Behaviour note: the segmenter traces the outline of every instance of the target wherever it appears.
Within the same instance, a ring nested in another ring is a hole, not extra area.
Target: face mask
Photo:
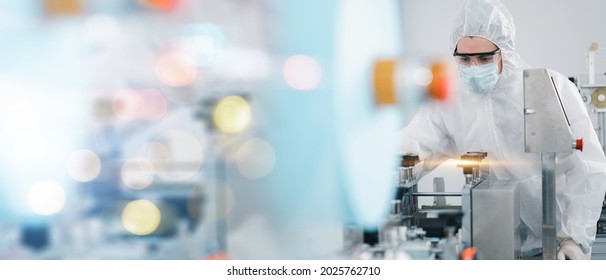
[[[479,94],[485,94],[489,92],[493,89],[497,82],[499,77],[498,70],[498,61],[496,62],[480,66],[459,66],[460,75],[465,84],[469,87],[472,92]]]

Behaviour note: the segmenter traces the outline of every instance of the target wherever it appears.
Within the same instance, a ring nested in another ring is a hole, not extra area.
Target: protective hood
[[[497,86],[505,84],[513,84],[509,80],[511,75],[517,72],[522,68],[528,67],[524,62],[520,60],[520,56],[515,52],[515,27],[512,16],[503,4],[497,0],[468,0],[459,15],[454,22],[451,36],[450,49],[454,51],[460,39],[467,36],[475,36],[482,37],[491,41],[501,49],[503,65],[503,70]]]
[[[515,51],[514,41],[515,39],[515,27],[511,15],[502,3],[496,0],[468,0],[465,4],[463,10],[455,21],[453,27],[451,38],[451,50],[454,50],[460,38],[467,36],[480,36],[489,40],[495,44],[503,51]]]

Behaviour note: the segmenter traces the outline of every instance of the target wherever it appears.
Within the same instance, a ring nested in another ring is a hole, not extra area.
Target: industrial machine
[[[391,214],[383,226],[376,229],[367,229],[362,237],[362,242],[367,245],[361,252],[358,246],[357,256],[380,258],[411,258],[434,259],[462,258],[463,248],[473,248],[477,258],[490,259],[522,259],[535,257],[521,255],[519,193],[516,184],[498,181],[490,176],[488,166],[482,162],[488,154],[480,152],[471,152],[461,156],[458,166],[463,168],[465,183],[460,193],[419,193],[413,171],[414,166],[420,162],[417,155],[403,155],[398,169],[396,194],[391,203]],[[558,91],[548,69],[525,69],[524,74],[524,140],[526,153],[540,153],[542,168],[542,240],[543,247],[541,258],[554,261],[557,252],[556,231],[555,162],[556,154],[583,150],[583,139],[573,139],[569,122]],[[598,135],[603,132],[606,97],[606,76],[592,75],[578,78],[581,96],[587,104]],[[445,207],[435,199],[434,205],[419,207],[417,200],[419,196],[462,196],[462,206]],[[606,217],[604,213],[598,222],[598,234],[593,252],[593,259],[602,259],[605,254],[606,245],[604,234]],[[440,180],[435,180],[433,189],[440,189]],[[592,46],[590,52],[596,51],[598,46]],[[588,63],[593,66],[592,53]],[[599,141],[604,139],[603,133]]]
[[[353,258],[372,259],[520,259],[519,207],[517,186],[508,182],[498,181],[490,176],[489,167],[484,160],[488,154],[484,152],[469,152],[461,156],[458,166],[462,168],[466,180],[461,192],[417,192],[417,179],[412,172],[413,166],[420,162],[417,155],[404,155],[398,170],[397,187],[391,205],[391,212],[383,226],[377,229],[365,229],[364,233],[358,228],[358,234],[353,233],[356,229],[346,228],[347,249],[345,255]],[[421,196],[433,196],[437,198],[448,196],[462,196],[462,205],[426,205],[419,207],[416,200]]]
[[[542,234],[543,258],[547,260],[555,260],[557,251],[556,232],[556,196],[555,175],[556,153],[571,152],[576,149],[583,151],[583,139],[573,140],[570,128],[570,124],[562,104],[561,98],[548,71],[544,69],[524,69],[524,97],[525,151],[529,153],[540,153],[542,168],[542,193],[543,221]]]
[[[32,198],[34,211],[2,211],[8,218],[0,220],[0,259],[191,259],[214,258],[257,259],[343,258],[369,259],[519,259],[518,204],[516,186],[490,178],[486,152],[472,151],[461,156],[460,166],[466,179],[459,192],[444,192],[444,179],[434,178],[434,192],[419,192],[414,171],[420,162],[418,155],[404,155],[396,161],[393,134],[421,103],[431,100],[438,102],[450,99],[454,73],[445,60],[406,56],[402,49],[400,3],[394,0],[302,1],[137,1],[87,1],[48,1],[45,25],[58,28],[47,38],[59,38],[44,48],[29,49],[42,44],[23,40],[36,36],[40,26],[17,39],[31,52],[13,56],[15,44],[5,44],[7,58],[18,57],[26,62],[60,48],[66,55],[36,64],[52,66],[48,72],[25,73],[26,82],[50,87],[80,80],[85,82],[62,100],[44,90],[38,96],[15,93],[9,83],[1,83],[6,99],[3,122],[18,122],[1,126],[6,137],[18,139],[6,154],[20,159],[7,165],[1,197],[0,209],[26,205],[24,195],[16,194],[31,178],[58,181],[41,187],[57,191],[56,184],[68,186],[55,197],[43,191]],[[73,169],[66,173],[52,141],[66,127],[49,125],[47,134],[37,135],[36,128],[21,126],[44,123],[21,109],[44,96],[68,108],[49,102],[40,108],[61,108],[59,115],[83,122],[73,123],[79,143],[57,144],[69,153],[79,146]],[[605,107],[606,93],[596,85],[606,81],[599,77],[581,92]],[[49,166],[38,166],[31,163],[42,162],[40,153],[32,147],[49,153]],[[48,211],[34,212],[47,202],[67,202]],[[77,51],[64,47],[74,45],[67,34],[86,42]],[[85,34],[65,32],[61,27],[83,25]],[[461,196],[461,205],[446,205],[444,197]],[[435,197],[433,205],[419,205],[419,197]],[[603,136],[604,111],[595,109]],[[57,66],[73,66],[77,75],[68,75]],[[47,83],[31,83],[28,77],[48,77]],[[84,59],[65,63],[75,53],[87,55]],[[62,15],[75,16],[72,24],[62,21]],[[92,65],[88,72],[77,68],[80,64]],[[36,17],[38,8],[32,6],[30,18]],[[391,168],[398,162],[395,181]],[[96,92],[84,100],[84,92]],[[51,92],[66,93],[57,87]],[[80,109],[79,115],[66,115]],[[14,170],[23,165],[31,169]]]
[[[587,74],[581,74],[576,77],[571,77],[570,80],[574,82],[579,90],[579,93],[586,107],[599,141],[601,143],[603,151],[606,151],[606,73],[596,73],[596,54],[604,52],[604,48],[600,48],[599,43],[593,42],[588,45],[586,56],[587,58]],[[596,237],[592,250],[592,259],[606,259],[606,203],[602,208],[602,213],[598,221]]]
[[[588,46],[587,53],[587,64],[588,70],[587,74],[582,74],[577,77],[571,79],[577,86],[582,99],[586,106],[596,133],[604,151],[606,151],[606,84],[606,73],[596,73],[595,68],[595,60],[596,53],[603,51],[595,41]]]

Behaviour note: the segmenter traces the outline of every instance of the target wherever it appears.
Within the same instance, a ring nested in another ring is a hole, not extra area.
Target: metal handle
[[[449,192],[425,192],[421,193],[417,192],[418,193],[411,193],[412,196],[461,196],[461,193]]]

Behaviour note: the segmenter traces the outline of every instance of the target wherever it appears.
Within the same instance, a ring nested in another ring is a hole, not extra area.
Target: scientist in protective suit
[[[460,74],[460,88],[452,103],[428,103],[423,105],[412,120],[401,132],[403,153],[416,152],[424,162],[417,174],[419,178],[448,158],[457,158],[468,151],[487,151],[492,175],[495,179],[517,182],[520,193],[520,204],[522,253],[526,258],[541,255],[542,214],[541,201],[541,165],[540,154],[524,152],[523,101],[523,69],[529,68],[516,51],[514,43],[515,29],[511,15],[501,2],[495,0],[468,0],[453,27],[450,46]],[[584,138],[585,150],[556,155],[556,182],[558,259],[589,259],[606,188],[606,160],[584,105],[574,84],[561,74],[550,70],[571,124],[573,139]]]

